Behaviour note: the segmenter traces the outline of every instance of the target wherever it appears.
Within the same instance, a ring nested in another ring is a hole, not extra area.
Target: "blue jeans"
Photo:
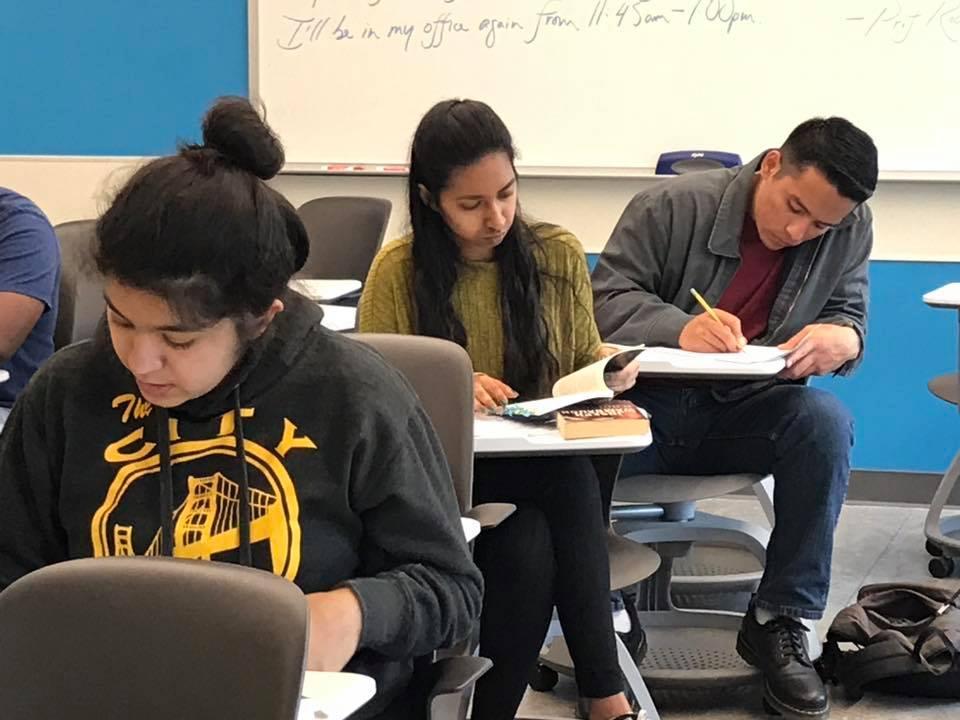
[[[646,473],[699,475],[733,473],[772,473],[775,479],[774,502],[777,520],[767,549],[765,570],[755,600],[756,605],[778,615],[815,620],[822,617],[829,588],[834,529],[847,491],[854,424],[848,410],[831,394],[804,385],[784,383],[763,387],[733,399],[721,389],[704,386],[658,385],[639,379],[637,387],[625,396],[652,414],[654,443],[647,451],[625,457],[621,475]]]

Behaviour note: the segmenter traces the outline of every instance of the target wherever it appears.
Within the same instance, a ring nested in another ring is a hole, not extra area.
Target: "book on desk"
[[[558,410],[556,414],[556,426],[561,436],[568,440],[627,435],[641,435],[650,432],[650,419],[648,413],[626,399],[599,399],[584,402]]]

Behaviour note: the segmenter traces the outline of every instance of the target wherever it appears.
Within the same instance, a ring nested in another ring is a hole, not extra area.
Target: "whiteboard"
[[[815,115],[843,115],[871,134],[879,147],[881,171],[960,173],[960,95],[954,75],[960,67],[960,0],[317,0],[250,0],[251,94],[264,102],[269,122],[283,139],[291,167],[401,171],[417,121],[434,102],[451,96],[486,100],[508,124],[519,151],[519,167],[602,173],[609,168],[653,168],[661,151],[710,149],[737,152],[746,160],[765,148],[779,145],[794,126]]]

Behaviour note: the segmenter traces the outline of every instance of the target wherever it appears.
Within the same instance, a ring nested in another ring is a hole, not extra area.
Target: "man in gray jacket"
[[[635,196],[622,216],[593,273],[596,318],[603,338],[609,342],[671,346],[699,352],[734,352],[748,342],[790,349],[786,370],[775,380],[751,382],[640,379],[629,398],[652,412],[655,442],[649,450],[625,459],[623,473],[712,474],[742,472],[774,474],[777,520],[767,551],[765,573],[738,637],[738,653],[763,672],[766,700],[787,717],[821,718],[829,713],[828,695],[809,658],[802,621],[820,619],[826,605],[834,530],[846,492],[853,435],[851,415],[834,396],[803,384],[808,376],[851,372],[863,355],[868,300],[868,261],[872,244],[872,216],[864,202],[873,194],[877,179],[877,152],[869,136],[842,118],[812,119],[795,128],[780,149],[767,151],[742,168],[695,173],[667,180]],[[697,289],[716,310],[720,323],[701,310],[690,290]]]

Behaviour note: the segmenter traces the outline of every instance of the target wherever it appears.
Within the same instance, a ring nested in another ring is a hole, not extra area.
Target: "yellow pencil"
[[[722,325],[724,324],[714,310],[698,292],[696,289],[691,288],[690,291],[699,304],[703,307],[704,311],[713,319]]]

